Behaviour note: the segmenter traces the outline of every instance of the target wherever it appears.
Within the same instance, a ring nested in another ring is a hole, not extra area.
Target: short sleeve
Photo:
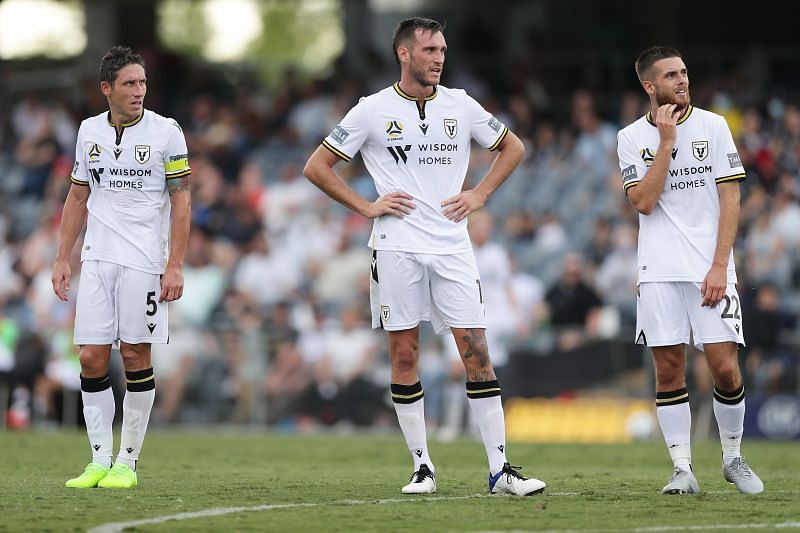
[[[509,131],[507,127],[486,110],[474,99],[465,93],[464,95],[466,112],[470,127],[471,136],[482,146],[491,150],[496,150]]]
[[[164,155],[164,161],[165,177],[167,180],[186,176],[191,174],[191,170],[188,159],[188,150],[183,132],[176,120],[168,119],[169,123],[166,127],[169,129]]]
[[[728,125],[724,118],[720,116],[720,124],[717,132],[715,162],[714,160],[715,180],[716,184],[733,181],[741,181],[745,179],[746,175]]]
[[[84,186],[89,186],[89,181],[88,172],[84,155],[83,140],[83,123],[78,132],[75,151],[75,159],[71,173],[70,179],[73,184]]]
[[[368,132],[368,99],[362,98],[359,103],[350,110],[342,120],[323,141],[322,145],[327,149],[348,163],[361,148],[367,138]]]
[[[617,141],[617,145],[618,159],[623,182],[623,188],[627,195],[628,189],[639,183],[643,178],[647,171],[647,169],[642,158],[624,130],[618,132]]]

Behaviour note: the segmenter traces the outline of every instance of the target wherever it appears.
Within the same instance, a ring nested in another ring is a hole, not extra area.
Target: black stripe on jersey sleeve
[[[87,181],[83,181],[79,180],[73,176],[70,176],[70,179],[71,183],[82,186],[89,186],[89,182]]]
[[[327,140],[323,140],[322,145],[330,151],[345,161],[345,162],[349,162],[352,158],[348,156],[339,150],[333,147]]]
[[[504,129],[500,136],[497,140],[488,150],[493,151],[497,149],[503,140],[506,136],[508,132],[508,128],[504,126]]]
[[[626,182],[624,185],[624,191],[626,191],[633,186],[636,185],[642,181],[640,180],[631,180],[633,181]]]
[[[745,173],[739,173],[734,175],[721,177],[716,178],[715,181],[717,184],[726,182],[735,181],[741,181],[745,179],[746,175]]]
[[[190,168],[174,173],[165,175],[165,179],[168,180],[183,177],[188,176],[192,173]]]

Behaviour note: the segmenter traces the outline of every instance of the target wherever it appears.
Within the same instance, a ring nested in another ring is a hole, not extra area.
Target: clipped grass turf
[[[139,487],[132,490],[66,489],[63,482],[81,471],[89,459],[86,436],[79,432],[0,433],[0,531],[90,531],[122,531],[121,523],[151,520],[125,529],[133,531],[619,531],[740,530],[800,530],[800,446],[793,442],[746,441],[743,448],[749,463],[765,482],[765,494],[744,497],[721,478],[719,442],[694,444],[694,469],[704,493],[694,496],[662,496],[660,490],[672,472],[668,455],[661,441],[621,445],[552,445],[509,443],[509,460],[524,467],[522,473],[548,482],[546,495],[523,498],[488,496],[483,445],[468,439],[446,444],[431,441],[431,454],[437,469],[437,494],[430,496],[403,496],[399,490],[411,474],[411,461],[400,434],[389,436],[282,435],[267,433],[226,433],[221,430],[168,432],[152,430],[148,434],[139,468]]]

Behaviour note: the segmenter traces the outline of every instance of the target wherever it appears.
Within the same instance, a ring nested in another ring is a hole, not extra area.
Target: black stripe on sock
[[[744,386],[742,383],[739,388],[731,392],[724,391],[714,388],[714,399],[721,403],[731,405],[735,405],[745,400],[745,395]]]
[[[492,381],[472,382],[467,382],[466,387],[467,395],[469,399],[487,398],[501,395],[501,389],[498,380],[490,380]]]
[[[661,392],[656,392],[656,403],[657,407],[676,405],[689,402],[689,397],[687,389],[685,387],[673,391]]]
[[[81,390],[85,392],[101,392],[111,387],[111,381],[109,376],[107,373],[106,375],[98,378],[87,378],[82,375],[80,376]]]
[[[145,370],[126,372],[127,390],[133,392],[144,392],[155,389],[154,371],[152,367]]]
[[[421,382],[418,382],[412,385],[390,384],[392,399],[394,403],[403,404],[408,404],[413,403],[423,398],[424,395]]]

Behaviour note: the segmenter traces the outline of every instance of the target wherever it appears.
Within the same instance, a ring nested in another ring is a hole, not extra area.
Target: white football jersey
[[[401,191],[411,195],[416,208],[404,218],[388,215],[375,218],[369,246],[377,250],[392,250],[433,254],[447,254],[471,251],[466,219],[456,224],[443,215],[442,201],[461,192],[468,165],[472,138],[490,150],[496,149],[508,132],[507,128],[462,90],[437,86],[431,96],[427,97],[422,111],[417,107],[417,99],[407,94],[396,84],[362,99],[342,120],[323,142],[323,146],[347,162],[360,150],[366,167],[373,179],[379,195]]]
[[[168,254],[170,219],[170,203],[166,180],[190,174],[186,143],[182,130],[175,120],[163,117],[146,109],[140,117],[124,126],[118,136],[108,111],[84,120],[79,128],[75,162],[71,177],[72,183],[90,187],[87,228],[81,255],[81,260],[101,260],[156,274],[164,273]]]
[[[702,282],[711,266],[717,244],[720,210],[720,204],[717,184],[730,181],[742,181],[746,176],[726,120],[722,116],[690,106],[677,125],[677,135],[664,188],[656,207],[650,215],[639,214],[638,261],[639,282],[658,281],[679,281]],[[621,130],[618,135],[618,156],[625,192],[645,178],[660,142],[657,126],[649,114]],[[728,283],[736,283],[736,274],[732,251],[728,263]]]

